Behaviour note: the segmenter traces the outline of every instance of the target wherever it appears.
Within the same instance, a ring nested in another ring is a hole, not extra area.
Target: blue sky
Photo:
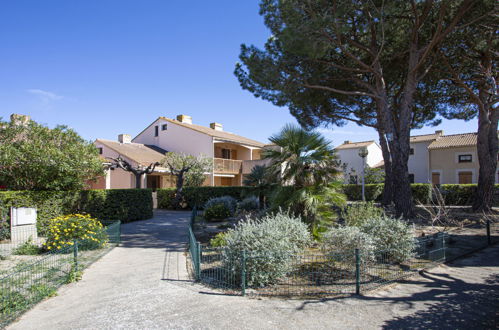
[[[151,0],[92,0],[78,1],[56,0],[0,1],[0,116],[6,118],[12,113],[28,114],[35,120],[53,127],[57,124],[65,124],[75,129],[85,138],[91,140],[98,138],[114,139],[121,133],[137,134],[159,116],[173,117],[180,113],[191,115],[195,124],[206,125],[213,121],[221,122],[226,130],[264,142],[285,123],[295,121],[286,108],[277,108],[241,89],[233,73],[241,42],[262,46],[269,35],[258,12],[258,0],[173,1]],[[337,145],[346,140],[359,140],[377,139],[374,130],[351,125],[321,131]],[[454,120],[445,122],[437,128],[429,127],[412,133],[417,134],[431,133],[436,129],[443,129],[446,134],[476,131],[476,121],[466,122]]]

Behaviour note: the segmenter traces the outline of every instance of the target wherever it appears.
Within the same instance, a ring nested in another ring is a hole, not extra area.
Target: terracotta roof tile
[[[433,142],[429,145],[428,149],[441,149],[446,148],[457,147],[476,146],[477,142],[477,133],[465,133],[463,134],[459,134],[442,136],[438,139]]]
[[[337,150],[347,149],[351,149],[363,147],[366,147],[376,142],[374,141],[362,141],[360,142],[356,142],[344,143],[340,145],[335,148]]]
[[[98,139],[94,142],[102,144],[108,147],[123,156],[139,164],[147,166],[153,163],[161,161],[167,151],[164,150],[158,147],[135,143],[120,143],[120,142],[101,139]]]
[[[432,134],[420,135],[411,136],[410,139],[410,143],[427,142],[435,140],[442,136],[441,134],[433,133]]]
[[[248,138],[237,135],[233,133],[222,131],[212,129],[212,128],[194,124],[183,123],[179,121],[165,117],[159,117],[159,118],[178,125],[200,132],[221,140],[243,144],[256,147],[263,148],[266,144]]]

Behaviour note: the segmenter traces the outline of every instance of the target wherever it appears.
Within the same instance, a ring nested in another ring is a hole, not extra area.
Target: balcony
[[[258,165],[261,166],[266,166],[270,165],[270,160],[268,159],[261,159],[257,160],[244,160],[243,163],[242,173],[244,174],[248,174],[251,173],[252,168]]]
[[[242,164],[243,160],[235,160],[218,158],[214,158],[214,173],[219,174],[233,174],[235,175],[240,173],[241,172]]]

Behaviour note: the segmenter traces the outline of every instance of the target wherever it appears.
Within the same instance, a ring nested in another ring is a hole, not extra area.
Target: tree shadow
[[[382,329],[462,329],[468,327],[472,327],[476,329],[495,329],[499,323],[499,274],[490,275],[483,283],[477,283],[467,282],[444,273],[430,272],[424,271],[419,275],[425,280],[411,279],[400,281],[400,285],[416,285],[426,290],[403,296],[391,297],[365,296],[356,296],[352,295],[330,299],[310,300],[302,303],[296,310],[304,310],[310,305],[356,297],[356,299],[366,302],[403,305],[402,309],[410,310],[422,305],[430,306],[425,309],[403,317],[397,317],[384,323]]]

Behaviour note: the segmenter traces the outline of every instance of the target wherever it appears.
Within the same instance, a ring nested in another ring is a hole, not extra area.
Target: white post
[[[362,157],[362,189],[362,201],[365,202],[365,177],[364,179],[365,171],[365,157]]]

